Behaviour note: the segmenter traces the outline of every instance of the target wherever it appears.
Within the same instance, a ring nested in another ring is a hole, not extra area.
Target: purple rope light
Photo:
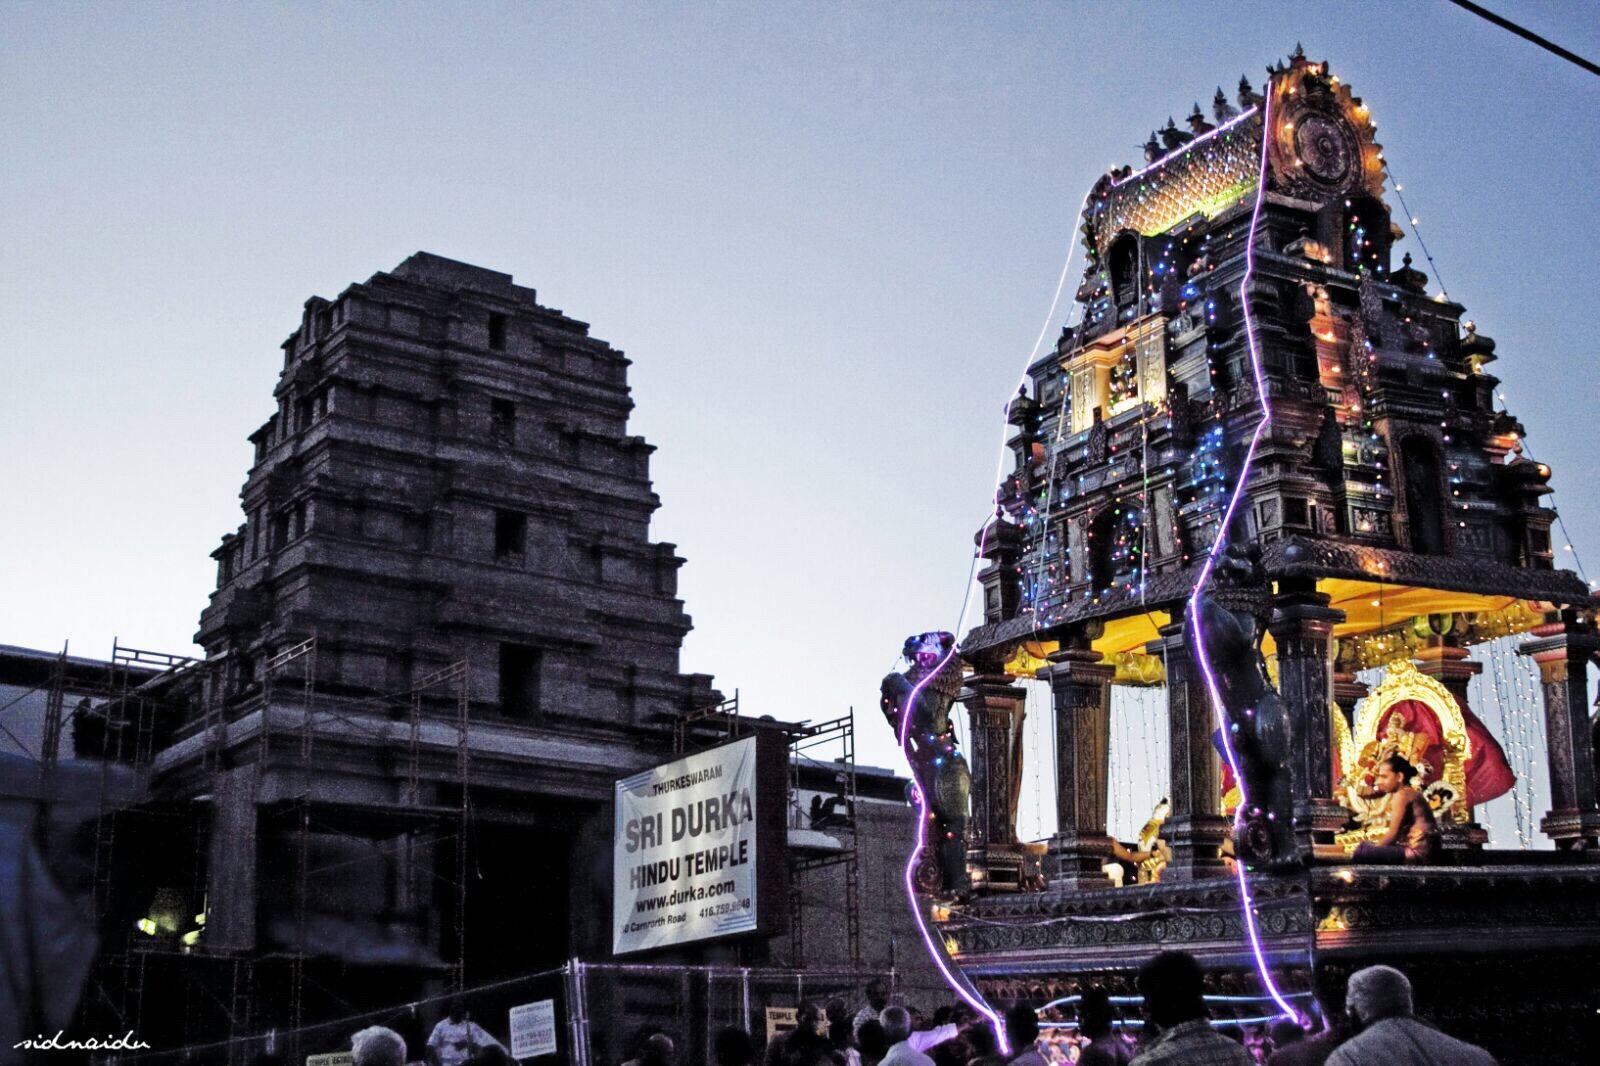
[[[941,943],[935,941],[921,910],[915,888],[915,870],[926,847],[927,801],[913,771],[913,794],[918,812],[916,842],[902,874],[910,911],[928,953],[945,982],[967,1003],[989,1020],[1003,1055],[1012,1052],[1000,1017],[964,978],[953,973]],[[1221,528],[1225,532],[1239,503],[1258,444],[1271,418],[1250,309],[1248,286],[1254,274],[1254,244],[1266,183],[1271,85],[1270,79],[1264,95],[1261,162],[1257,197],[1251,220],[1245,275],[1240,287],[1250,353],[1263,414],[1253,434],[1239,480],[1229,502]],[[1236,861],[1243,917],[1257,969],[1274,1001],[1287,1016],[1298,1017],[1274,984],[1263,956],[1243,864]],[[1241,123],[1257,112],[1253,107],[1111,185],[1117,188],[1166,164],[1171,158]],[[902,711],[899,745],[910,767],[909,728],[914,703],[928,682],[945,667],[956,651],[953,647],[929,674],[914,685]],[[1220,696],[1198,625],[1194,625],[1196,648],[1213,707],[1220,715]],[[1195,613],[1197,599],[1212,570],[1223,543],[1220,533],[1205,562],[1188,604],[1191,614]],[[1247,799],[1225,722],[1222,729],[1223,745],[1240,791],[1240,813]],[[1059,298],[1077,242],[1077,232],[1058,283],[1045,331]],[[986,518],[973,564],[982,557],[986,545],[989,523]],[[970,596],[970,577],[956,631],[961,630]],[[1042,330],[1028,361],[1030,368],[1044,335]],[[1077,217],[1082,217],[1090,195],[1086,193]],[[1039,621],[1036,615],[1033,628],[1037,634]]]
[[[918,812],[916,844],[908,859],[903,878],[910,909],[927,952],[946,983],[966,1002],[990,1021],[1002,1053],[1010,1054],[1011,1049],[999,1016],[965,979],[952,973],[942,945],[933,939],[919,904],[914,883],[915,868],[926,846],[927,804],[913,771],[913,792]],[[1009,428],[1003,435],[995,479],[997,485],[991,513],[985,516],[978,545],[966,583],[962,606],[954,632],[959,633],[963,627],[978,559],[983,558],[991,522],[1001,514],[1000,499],[1005,479],[1003,472],[1005,454],[1008,450]],[[1056,286],[1051,306],[1018,383],[1025,388],[1029,371],[1052,322],[1080,239],[1075,222],[1069,250]],[[955,654],[953,647],[927,676],[914,685],[903,709],[899,741],[909,768],[911,761],[908,745],[910,720],[916,699],[928,682],[944,668]],[[1075,219],[1080,219],[1088,205],[1090,192],[1086,192]]]
[[[903,874],[903,881],[910,909],[929,955],[945,981],[962,999],[988,1019],[995,1034],[1001,1054],[1010,1055],[1011,1049],[1001,1019],[980,994],[970,988],[969,983],[951,972],[942,944],[935,941],[927,926],[915,889],[915,871],[926,845],[926,829],[930,816],[925,795],[913,769],[913,792],[918,814],[916,844],[908,858]],[[914,685],[902,709],[899,742],[909,767],[911,760],[908,744],[914,705],[923,688],[942,671],[957,651],[953,645],[936,666]]]
[[[1239,288],[1252,369],[1262,413],[1250,439],[1250,443],[1215,540],[1195,582],[1186,608],[1196,652],[1213,710],[1219,720],[1222,745],[1241,797],[1235,812],[1235,830],[1243,818],[1249,800],[1230,737],[1230,725],[1224,711],[1218,683],[1205,646],[1204,629],[1200,622],[1199,599],[1224,547],[1232,521],[1245,490],[1260,440],[1270,423],[1272,414],[1254,325],[1249,290],[1254,275],[1256,236],[1267,187],[1268,153],[1272,133],[1271,118],[1272,80],[1264,88],[1262,110],[1262,144],[1258,186],[1246,248],[1246,269]],[[1265,988],[1286,1017],[1300,1017],[1278,989],[1272,977],[1261,946],[1253,899],[1242,858],[1235,856],[1234,866],[1240,893],[1241,912],[1252,955]]]

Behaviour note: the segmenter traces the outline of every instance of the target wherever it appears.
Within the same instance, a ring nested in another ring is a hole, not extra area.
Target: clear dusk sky
[[[1136,160],[1149,130],[1290,53],[1298,39],[1364,98],[1450,292],[1500,348],[1494,371],[1538,458],[1554,466],[1558,504],[1592,578],[1600,578],[1597,423],[1600,418],[1600,80],[1440,0],[1397,3],[255,4],[0,3],[0,628],[0,642],[105,657],[114,634],[136,646],[186,653],[216,573],[208,552],[241,520],[237,495],[252,455],[245,436],[269,415],[284,340],[309,295],[331,296],[422,249],[507,272],[629,355],[636,409],[631,428],[658,446],[651,472],[664,503],[652,531],[687,557],[680,588],[695,623],[682,663],[741,693],[745,712],[814,719],[863,710],[862,758],[887,766],[895,756],[876,709],[877,686],[908,631],[956,627],[974,532],[988,509],[1006,402],[1044,322],[1084,190],[1107,168]],[[1589,58],[1600,57],[1600,23],[1590,2],[1490,4]]]

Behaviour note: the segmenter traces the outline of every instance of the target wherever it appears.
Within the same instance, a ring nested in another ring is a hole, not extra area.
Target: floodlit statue
[[[904,673],[891,673],[881,683],[881,707],[897,737],[903,737],[912,772],[931,816],[927,829],[927,843],[937,862],[940,892],[960,898],[971,892],[966,862],[966,831],[970,792],[969,769],[957,746],[950,720],[950,709],[962,685],[961,663],[954,653],[954,634],[940,631],[908,636],[902,653],[910,665]]]
[[[1260,548],[1229,544],[1219,557],[1209,585],[1200,595],[1197,624],[1203,628],[1204,646],[1226,719],[1227,738],[1235,754],[1249,805],[1242,807],[1235,823],[1235,854],[1251,867],[1292,865],[1297,860],[1292,833],[1292,792],[1288,764],[1290,737],[1286,707],[1269,679],[1260,647],[1271,608],[1271,587],[1260,564]],[[1199,663],[1199,641],[1191,641],[1192,652]]]

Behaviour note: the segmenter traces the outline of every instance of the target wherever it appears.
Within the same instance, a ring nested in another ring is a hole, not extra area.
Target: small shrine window
[[[236,690],[243,690],[254,682],[255,666],[255,659],[247,653],[239,653],[235,670],[235,684]]]
[[[535,717],[540,710],[542,654],[539,648],[504,642],[500,647],[500,689],[502,714],[509,718],[526,719]]]
[[[1405,499],[1411,550],[1416,553],[1437,555],[1446,552],[1443,530],[1443,494],[1438,456],[1432,443],[1422,436],[1409,436],[1402,442],[1400,452],[1405,481]]]
[[[488,343],[490,348],[494,350],[504,350],[506,346],[506,315],[497,313],[491,313],[488,318]]]
[[[507,510],[495,510],[494,549],[496,559],[500,561],[513,561],[521,559],[525,550],[527,523],[527,516],[519,512]]]
[[[516,406],[513,400],[496,398],[490,401],[491,429],[491,439],[498,444],[510,445],[515,443]]]
[[[1343,241],[1345,270],[1359,274],[1370,274],[1381,277],[1386,273],[1390,241],[1388,214],[1381,205],[1369,198],[1355,201],[1346,214]]]
[[[290,540],[292,524],[292,512],[287,508],[277,512],[273,517],[270,532],[269,550],[274,551],[281,550]]]
[[[1118,322],[1132,316],[1130,311],[1127,315],[1122,312],[1136,306],[1140,287],[1138,238],[1135,234],[1125,233],[1112,243],[1108,256],[1113,297],[1118,310]]]
[[[1092,521],[1089,532],[1090,575],[1093,594],[1098,596],[1117,589],[1129,589],[1137,587],[1142,578],[1143,529],[1141,512],[1137,507],[1122,503],[1108,505]]]
[[[1108,399],[1109,413],[1115,414],[1137,402],[1140,398],[1138,363],[1136,349],[1130,345],[1110,368],[1108,378]]]

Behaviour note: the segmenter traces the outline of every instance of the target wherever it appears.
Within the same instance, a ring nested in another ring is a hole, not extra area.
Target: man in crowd
[[[1412,989],[1403,972],[1381,964],[1358,971],[1350,977],[1346,993],[1346,1007],[1357,1032],[1326,1059],[1329,1066],[1360,1066],[1367,1063],[1380,1063],[1384,1066],[1431,1066],[1440,1062],[1457,1066],[1494,1066],[1496,1060],[1485,1050],[1452,1038],[1413,1017]]]
[[[874,977],[867,983],[865,991],[867,1003],[854,1015],[852,1029],[858,1033],[865,1021],[878,1019],[881,1013],[888,1005],[888,984],[882,977]]]
[[[889,1046],[884,1028],[878,1018],[874,1017],[863,1023],[858,1027],[855,1034],[858,1047],[864,1066],[878,1066],[887,1054]]]
[[[676,1060],[676,1049],[673,1040],[664,1032],[657,1031],[649,1034],[640,1045],[637,1057],[625,1066],[673,1066]]]
[[[911,1038],[913,1034],[910,1014],[904,1007],[890,1006],[883,1010],[879,1019],[890,1047],[887,1053],[881,1061],[881,1066],[933,1066],[932,1059],[912,1045]]]
[[[1024,1002],[1019,1002],[1007,1010],[1004,1019],[1007,1041],[1011,1049],[1010,1066],[1047,1066],[1048,1061],[1038,1049],[1039,1024],[1037,1014],[1033,1007]]]
[[[463,999],[453,997],[447,1005],[447,1016],[436,1025],[427,1041],[426,1052],[430,1066],[462,1066],[477,1055],[480,1049],[493,1045],[505,1050],[503,1045],[469,1017]]]
[[[1138,977],[1138,986],[1145,999],[1145,1012],[1148,1020],[1160,1029],[1160,1036],[1133,1060],[1134,1066],[1252,1066],[1252,1058],[1242,1046],[1210,1027],[1203,995],[1203,972],[1194,957],[1186,952],[1170,951],[1157,955],[1142,967]]]
[[[1083,991],[1078,1007],[1079,1034],[1090,1041],[1089,1046],[1081,1051],[1077,1061],[1082,1066],[1126,1066],[1133,1059],[1133,1048],[1114,1032],[1115,1019],[1107,989],[1100,986],[1091,986]]]
[[[397,1032],[381,1026],[373,1026],[356,1032],[351,1039],[354,1066],[406,1066],[407,1050],[405,1042]]]
[[[753,1066],[756,1061],[756,1050],[750,1034],[742,1028],[734,1027],[727,1027],[720,1030],[715,1037],[713,1047],[713,1066]]]

